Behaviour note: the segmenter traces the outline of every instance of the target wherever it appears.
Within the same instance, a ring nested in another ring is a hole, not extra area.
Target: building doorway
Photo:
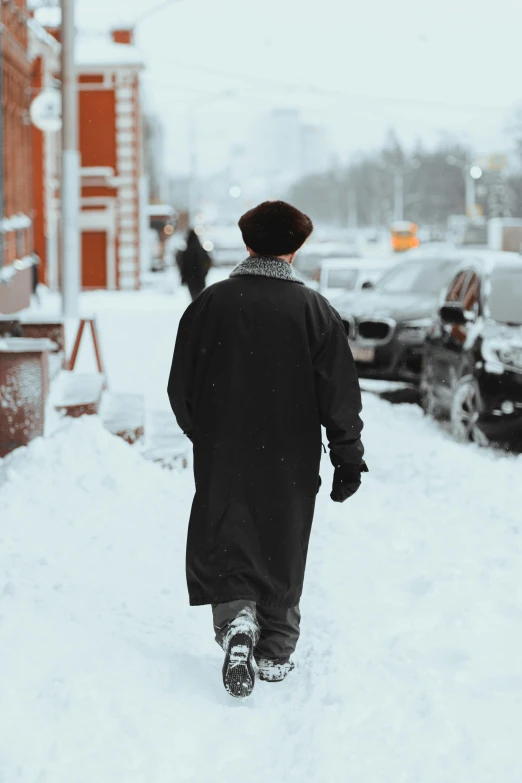
[[[101,288],[106,289],[108,280],[107,267],[107,234],[105,231],[85,230],[82,233],[82,288],[86,289]]]

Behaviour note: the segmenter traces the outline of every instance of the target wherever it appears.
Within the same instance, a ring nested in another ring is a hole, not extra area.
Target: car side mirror
[[[372,280],[365,280],[361,287],[363,289],[373,289],[375,286]]]
[[[466,313],[460,303],[445,303],[439,310],[439,316],[442,322],[449,325],[458,325],[462,326],[468,324],[468,318]]]

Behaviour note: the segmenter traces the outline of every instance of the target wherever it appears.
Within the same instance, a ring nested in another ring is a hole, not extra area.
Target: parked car
[[[392,248],[394,252],[406,252],[419,246],[420,242],[417,235],[419,229],[416,223],[402,220],[394,222],[390,228]]]
[[[320,266],[315,276],[319,284],[318,290],[326,298],[333,301],[346,291],[357,291],[376,283],[383,274],[394,262],[361,258],[357,259],[333,258],[321,262]]]
[[[452,434],[461,442],[470,441],[485,445],[490,441],[499,441],[522,437],[522,257],[513,253],[494,253],[485,251],[480,254],[466,253],[455,273],[428,334],[420,387],[422,404],[427,413],[438,418],[450,418]]]
[[[360,252],[356,240],[346,240],[342,242],[307,242],[298,252],[294,262],[295,269],[303,276],[311,278],[320,266],[323,261],[332,258],[342,258],[347,259],[360,257]]]
[[[377,282],[372,290],[363,290],[342,297],[334,303],[343,320],[360,377],[415,383],[419,383],[426,337],[439,301],[441,290],[447,285],[459,263],[449,251],[434,255],[419,251],[411,251],[405,260],[392,268]]]

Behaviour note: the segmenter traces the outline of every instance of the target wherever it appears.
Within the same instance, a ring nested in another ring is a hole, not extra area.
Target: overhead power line
[[[311,94],[341,96],[352,101],[362,101],[380,104],[400,105],[421,108],[442,108],[454,111],[487,111],[496,112],[506,110],[510,106],[472,104],[468,103],[455,104],[443,101],[428,101],[420,99],[401,98],[392,96],[373,96],[362,94],[351,94],[339,88],[325,88],[310,84],[281,81],[265,77],[230,71],[224,69],[184,62],[176,59],[166,58],[161,61],[187,70],[206,73],[227,78],[240,79],[251,84],[256,82],[286,90],[299,91]],[[168,87],[168,83],[161,82],[163,87]],[[173,82],[172,85],[178,84]]]
[[[145,11],[136,18],[134,23],[135,25],[139,24],[142,20],[172,5],[183,1],[181,0],[162,0],[164,1],[159,3],[151,8],[150,8]]]

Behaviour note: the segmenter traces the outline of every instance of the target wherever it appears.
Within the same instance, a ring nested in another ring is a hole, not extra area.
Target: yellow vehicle
[[[417,234],[418,230],[418,226],[414,223],[407,221],[397,221],[391,225],[391,239],[392,247],[394,252],[404,252],[419,246],[420,242]]]

